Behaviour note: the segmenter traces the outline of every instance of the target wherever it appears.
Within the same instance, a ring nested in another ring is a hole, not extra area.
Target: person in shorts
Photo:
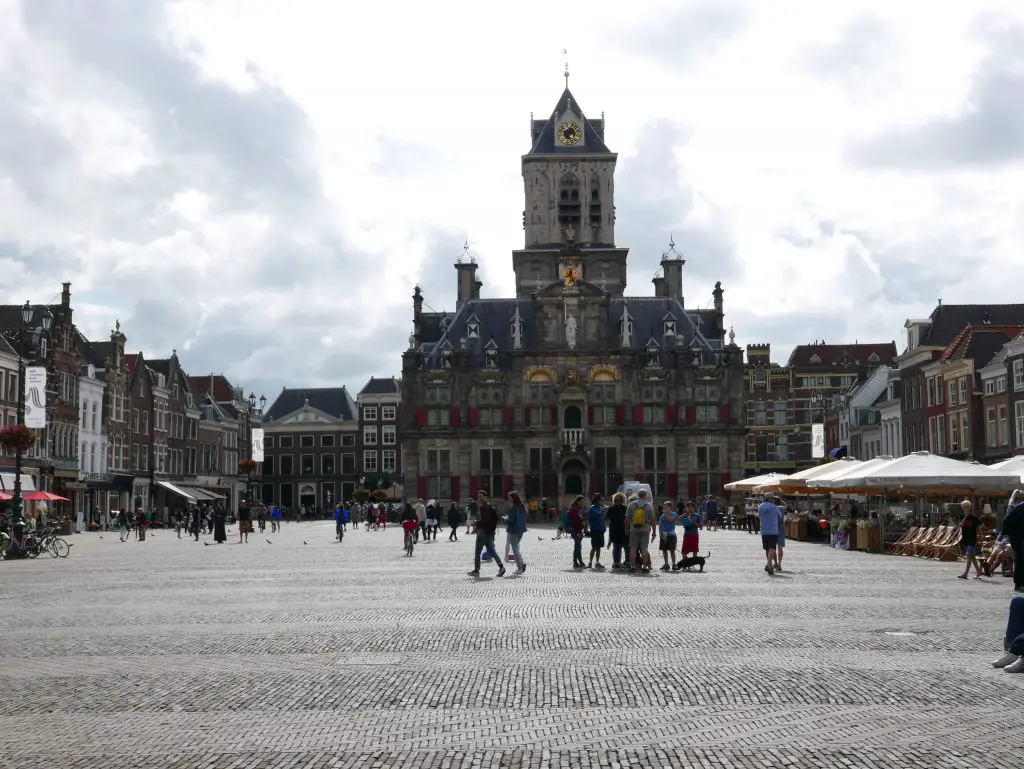
[[[772,494],[767,494],[758,508],[758,515],[763,548],[765,552],[766,563],[764,569],[769,575],[773,575],[777,566],[777,555],[778,537],[782,522],[782,512],[775,503],[776,497]]]
[[[591,504],[587,513],[588,528],[590,533],[591,547],[589,558],[588,568],[594,568],[601,570],[605,568],[600,561],[601,550],[605,547],[605,536],[607,527],[602,495],[594,494],[591,500]]]
[[[975,570],[975,579],[980,579],[982,575],[982,569],[976,553],[978,532],[982,521],[973,513],[973,506],[970,500],[965,499],[960,503],[964,516],[960,526],[961,538],[961,546],[966,559],[964,571],[957,577],[966,580],[972,564]]]
[[[661,514],[658,519],[659,547],[664,563],[660,570],[668,571],[676,566],[676,550],[677,544],[676,523],[679,517],[673,509],[672,501],[665,501],[662,506]],[[671,567],[669,562],[671,556]]]
[[[638,568],[645,572],[649,572],[651,567],[649,549],[649,543],[657,524],[654,509],[649,500],[647,489],[640,488],[637,494],[637,498],[627,506],[626,522],[630,532],[630,563],[629,570],[634,571]]]

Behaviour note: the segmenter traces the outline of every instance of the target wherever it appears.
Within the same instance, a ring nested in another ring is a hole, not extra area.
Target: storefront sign
[[[254,462],[261,463],[264,461],[264,429],[260,428],[253,428],[251,431],[251,440],[252,458]]]
[[[812,459],[824,458],[825,454],[825,447],[824,424],[815,422],[812,426],[811,438],[812,437],[811,455]]]

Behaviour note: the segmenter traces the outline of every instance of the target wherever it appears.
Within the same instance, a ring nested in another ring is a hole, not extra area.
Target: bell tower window
[[[580,187],[578,178],[573,173],[567,173],[562,178],[560,182],[558,209],[559,223],[563,231],[574,230],[578,229],[581,221],[581,212]]]
[[[601,225],[602,214],[601,210],[600,189],[600,179],[596,174],[591,181],[591,187],[589,199],[589,223],[592,228],[599,228]]]

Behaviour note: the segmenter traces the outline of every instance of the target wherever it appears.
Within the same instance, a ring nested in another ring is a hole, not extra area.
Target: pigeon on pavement
[[[304,540],[303,543],[304,545],[308,545],[308,542]]]
[[[273,544],[271,540],[267,539],[266,542],[269,544]]]

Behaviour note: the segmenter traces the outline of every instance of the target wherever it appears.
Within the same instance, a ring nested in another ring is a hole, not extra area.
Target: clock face
[[[557,128],[557,134],[559,141],[563,144],[571,146],[575,145],[581,141],[583,137],[582,127],[579,122],[573,121],[567,121],[559,124]]]

